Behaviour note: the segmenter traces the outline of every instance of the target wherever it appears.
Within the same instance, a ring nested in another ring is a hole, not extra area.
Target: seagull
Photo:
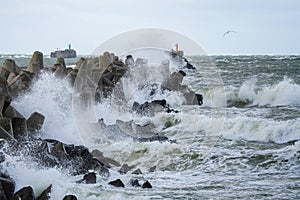
[[[233,30],[230,30],[226,31],[224,34],[223,32],[223,36],[224,38],[227,34],[231,33],[235,33],[237,32]]]

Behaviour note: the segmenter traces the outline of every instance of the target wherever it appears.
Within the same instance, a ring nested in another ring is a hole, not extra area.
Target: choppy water
[[[186,83],[195,90],[204,95],[204,105],[200,107],[192,106],[179,106],[180,98],[174,93],[162,95],[176,107],[183,111],[177,114],[159,114],[151,118],[140,118],[127,114],[115,107],[111,107],[111,101],[96,106],[96,112],[99,118],[103,117],[106,123],[113,124],[116,119],[134,119],[141,123],[151,120],[161,131],[165,121],[171,121],[178,124],[163,131],[170,139],[174,139],[178,143],[161,143],[157,142],[139,143],[128,141],[89,145],[90,149],[100,149],[106,156],[111,157],[122,163],[136,166],[142,170],[143,175],[119,175],[116,169],[112,169],[110,180],[121,178],[125,184],[133,177],[148,179],[153,184],[153,189],[141,189],[128,186],[122,189],[112,187],[107,185],[108,181],[98,177],[97,184],[93,185],[83,185],[75,182],[82,177],[72,177],[62,169],[45,169],[23,158],[17,158],[8,157],[2,167],[7,170],[16,181],[18,188],[31,184],[37,193],[53,183],[52,199],[61,199],[66,194],[75,194],[80,199],[178,199],[182,198],[205,199],[300,199],[300,142],[293,142],[300,139],[300,56],[216,56],[210,57],[216,67],[211,69],[211,63],[206,59],[196,56],[188,58],[198,65],[202,71],[187,71]],[[71,105],[72,90],[65,81],[56,79],[53,75],[45,74],[34,84],[30,92],[12,102],[16,108],[27,117],[34,111],[38,110],[46,116],[46,123],[43,138],[55,138],[68,143],[81,143],[74,124]],[[220,72],[226,96],[226,105],[220,95],[222,85],[214,79],[217,75],[216,70]],[[29,57],[23,56],[15,57],[16,63],[22,66],[29,62]],[[148,99],[147,95],[140,92],[135,93],[139,99]],[[156,171],[151,173],[147,171],[153,166],[157,166]],[[56,61],[46,58],[45,63],[51,64]],[[6,58],[2,54],[0,61]],[[68,65],[75,64],[71,60]]]

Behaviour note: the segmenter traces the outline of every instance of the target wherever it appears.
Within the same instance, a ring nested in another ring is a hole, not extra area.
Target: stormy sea
[[[66,80],[43,71],[32,83],[28,89],[12,100],[11,105],[27,118],[34,112],[42,113],[46,118],[38,138],[58,140],[66,144],[83,145],[90,150],[100,150],[105,157],[112,159],[121,165],[126,163],[129,167],[128,172],[120,173],[120,165],[110,165],[109,176],[104,177],[96,173],[97,181],[93,184],[84,184],[78,181],[84,175],[71,173],[73,167],[71,162],[67,167],[42,165],[29,149],[10,154],[3,143],[1,149],[4,158],[0,165],[1,172],[10,176],[15,182],[15,191],[30,185],[37,196],[52,183],[51,199],[61,199],[68,194],[74,195],[79,199],[300,199],[300,56],[292,55],[233,55],[231,56],[186,56],[195,69],[188,69],[177,65],[176,61],[168,63],[171,72],[180,70],[184,71],[183,83],[195,92],[203,95],[203,105],[186,105],[181,94],[176,91],[162,90],[157,83],[165,76],[164,72],[154,73],[160,66],[142,61],[140,65],[146,65],[147,70],[132,69],[131,74],[137,73],[133,79],[125,75],[120,80],[123,86],[118,88],[126,94],[121,98],[113,92],[111,96],[93,104],[92,113],[107,126],[112,126],[121,121],[125,122],[132,121],[142,126],[151,123],[158,133],[168,138],[168,141],[137,141],[125,136],[121,137],[115,129],[106,129],[105,135],[98,132],[90,133],[80,126],[77,117],[80,113],[75,113],[74,100],[74,89]],[[134,102],[141,103],[166,99],[171,112],[158,112],[142,116],[130,110]],[[0,55],[1,64],[7,59],[13,59],[19,67],[27,67],[32,55]],[[141,184],[148,180],[152,188],[134,187],[131,179],[136,179]],[[44,66],[55,65],[56,60],[44,55]],[[119,179],[124,183],[124,187],[114,187],[107,182]],[[67,66],[74,67],[79,58],[64,60]],[[141,173],[131,173],[138,168]]]

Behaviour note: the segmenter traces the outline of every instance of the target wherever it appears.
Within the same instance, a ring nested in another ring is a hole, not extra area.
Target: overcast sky
[[[79,54],[89,54],[102,43],[114,36],[124,32],[136,29],[149,27],[169,29],[180,33],[189,37],[199,44],[209,54],[300,54],[300,0],[147,0],[43,0],[0,0],[0,23],[1,27],[0,44],[0,53],[33,53],[36,49],[48,54],[57,48],[66,48],[70,42]],[[235,33],[231,33],[223,37],[223,33],[229,30],[235,30]]]

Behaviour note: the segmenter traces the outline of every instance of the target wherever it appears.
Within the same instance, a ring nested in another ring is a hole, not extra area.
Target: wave
[[[228,119],[225,123],[222,135],[226,138],[229,139],[242,140],[264,142],[273,142],[281,144],[286,143],[291,141],[300,140],[300,120],[296,119],[285,121],[273,121],[275,120],[247,117],[239,116],[232,119]]]
[[[240,88],[238,92],[231,90],[228,93],[228,106],[234,106],[238,107],[243,106],[269,106],[273,107],[278,106],[295,106],[300,105],[300,85],[296,84],[291,78],[284,77],[284,79],[278,83],[271,86],[267,86],[259,87],[257,84],[257,79],[253,78],[244,82]]]

